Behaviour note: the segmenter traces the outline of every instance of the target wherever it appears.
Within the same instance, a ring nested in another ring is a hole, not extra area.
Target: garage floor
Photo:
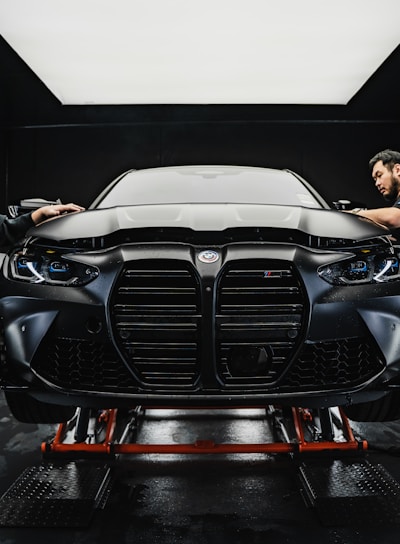
[[[398,544],[400,531],[400,495],[395,494],[400,481],[400,422],[389,424],[354,424],[353,428],[357,435],[369,441],[369,452],[350,458],[308,457],[304,463],[314,471],[325,465],[332,474],[331,487],[337,484],[333,463],[344,463],[354,468],[354,481],[357,482],[357,466],[364,463],[377,467],[393,480],[395,492],[390,495],[390,508],[366,502],[340,502],[346,508],[338,516],[337,503],[326,502],[322,515],[314,505],[306,504],[298,472],[305,459],[285,454],[235,454],[173,455],[169,454],[121,455],[117,460],[106,462],[93,461],[91,466],[111,468],[112,479],[108,494],[82,527],[45,528],[41,527],[0,527],[0,543],[9,544],[36,541],[46,544],[84,544],[110,540],[119,544],[187,544],[275,544],[295,543],[354,544]],[[272,441],[271,429],[263,411],[254,409],[210,412],[176,411],[149,411],[140,433],[140,442],[163,443],[192,443],[199,439],[224,443],[235,442],[258,443]],[[28,467],[66,467],[68,462],[43,460],[39,445],[53,437],[56,427],[49,425],[33,426],[20,424],[12,418],[0,393],[0,495],[4,494]],[[388,490],[383,486],[382,495],[384,500]],[[327,510],[332,509],[332,516],[327,516]],[[90,462],[78,461],[87,467]]]

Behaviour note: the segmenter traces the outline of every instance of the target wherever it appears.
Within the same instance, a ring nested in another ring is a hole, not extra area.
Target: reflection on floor
[[[288,454],[210,454],[200,455],[146,454],[142,455],[123,455],[107,464],[111,469],[113,477],[110,493],[102,508],[97,509],[87,527],[41,528],[0,528],[0,543],[11,544],[35,540],[43,543],[84,544],[110,540],[123,544],[173,544],[177,543],[210,544],[274,544],[295,543],[356,544],[361,543],[398,544],[400,525],[396,519],[379,518],[379,510],[356,510],[351,523],[324,523],[304,499],[299,479],[299,461]],[[163,443],[193,443],[197,440],[211,440],[218,443],[242,442],[259,443],[272,441],[271,428],[262,410],[246,410],[186,412],[172,410],[146,412],[146,421],[140,429],[140,442]],[[0,394],[0,494],[4,494],[27,467],[40,467],[43,462],[39,444],[53,437],[57,427],[50,425],[32,426],[19,423],[13,419]],[[379,467],[392,477],[395,484],[400,483],[400,422],[386,424],[354,424],[353,428],[360,437],[368,440],[369,448],[366,454],[360,454],[361,470]],[[313,458],[313,471],[327,462],[325,458]]]

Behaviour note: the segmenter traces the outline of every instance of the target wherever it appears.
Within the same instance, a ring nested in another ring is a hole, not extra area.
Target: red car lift
[[[274,429],[278,431],[281,440],[268,443],[216,443],[211,440],[198,440],[191,444],[148,444],[129,441],[133,433],[138,427],[139,420],[144,421],[146,408],[135,407],[119,438],[116,435],[118,409],[109,409],[97,412],[95,426],[103,428],[101,439],[94,433],[88,432],[90,410],[82,408],[73,421],[60,424],[53,440],[42,443],[41,449],[44,456],[63,454],[88,457],[92,454],[111,456],[122,454],[199,454],[288,453],[358,451],[367,450],[367,442],[356,440],[347,417],[340,408],[334,417],[330,409],[326,408],[317,410],[298,408],[283,409],[272,406],[263,407],[274,423]],[[70,435],[75,428],[74,439]],[[195,409],[191,407],[184,410]]]
[[[307,506],[313,507],[324,525],[351,525],[360,520],[375,520],[386,523],[400,523],[400,507],[398,503],[400,484],[380,465],[374,465],[367,459],[353,454],[364,453],[368,442],[356,439],[346,416],[339,408],[308,409],[258,406],[259,416],[267,418],[268,425],[267,434],[275,441],[268,443],[216,443],[212,440],[198,440],[191,444],[143,444],[136,440],[140,435],[140,427],[155,418],[165,420],[171,417],[165,410],[173,410],[171,419],[179,419],[178,412],[184,410],[186,420],[191,409],[195,419],[199,416],[192,411],[200,410],[201,419],[207,420],[215,416],[221,417],[220,408],[166,408],[137,406],[128,412],[114,409],[98,411],[85,408],[78,409],[73,419],[60,425],[53,440],[42,444],[43,457],[49,459],[36,466],[27,468],[0,499],[0,527],[86,527],[97,510],[104,509],[112,489],[114,478],[111,461],[123,454],[200,454],[287,453],[294,460],[302,495]],[[240,407],[240,417],[253,418],[245,413],[245,408]],[[231,409],[238,410],[238,407],[224,407],[222,417]],[[159,410],[164,410],[163,416],[158,415]],[[302,456],[309,452],[317,455]],[[55,456],[57,463],[51,461]]]

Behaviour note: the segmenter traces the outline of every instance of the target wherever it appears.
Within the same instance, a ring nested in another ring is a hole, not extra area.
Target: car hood
[[[360,240],[390,233],[388,230],[370,221],[351,214],[329,209],[317,209],[287,206],[247,204],[208,204],[199,204],[125,206],[74,213],[51,219],[31,229],[27,235],[56,240],[102,237],[123,230],[153,228],[183,228],[195,231],[223,231],[227,229],[252,227],[297,230],[317,236],[326,237],[340,237],[349,239]]]

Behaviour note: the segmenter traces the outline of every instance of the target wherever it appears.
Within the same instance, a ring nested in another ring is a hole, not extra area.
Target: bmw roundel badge
[[[212,263],[216,262],[219,258],[219,253],[213,250],[203,250],[205,251],[201,251],[198,255],[198,258],[201,262],[206,263]]]

